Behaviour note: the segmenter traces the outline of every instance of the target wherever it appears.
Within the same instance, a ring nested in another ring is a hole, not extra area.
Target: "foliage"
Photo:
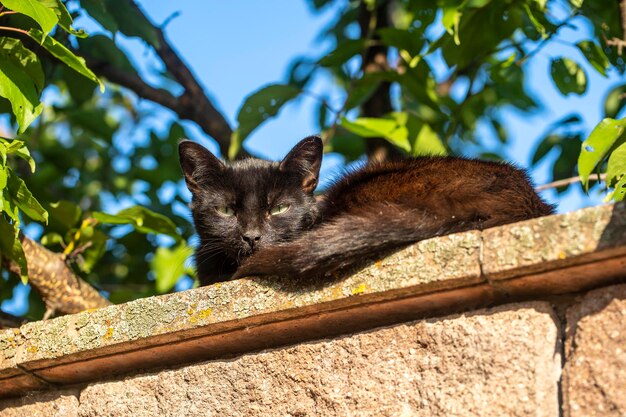
[[[26,231],[46,247],[63,255],[74,272],[118,302],[172,290],[181,277],[193,277],[188,261],[193,233],[185,207],[188,197],[177,165],[176,146],[178,139],[189,136],[179,121],[157,120],[153,114],[160,104],[139,103],[140,92],[96,76],[104,69],[146,83],[118,40],[125,37],[139,38],[155,53],[169,53],[159,27],[152,24],[132,0],[0,0],[0,113],[6,115],[12,130],[0,139],[0,254],[19,265],[24,282],[29,275],[18,233]],[[528,115],[540,106],[527,87],[527,65],[578,18],[593,28],[593,36],[570,46],[569,53],[549,57],[549,71],[556,91],[565,96],[585,94],[589,89],[589,69],[603,76],[625,71],[624,58],[606,40],[624,39],[617,2],[537,0],[444,0],[352,1],[311,0],[314,11],[335,5],[337,17],[319,36],[333,45],[329,52],[316,57],[302,56],[295,60],[284,83],[267,85],[243,98],[225,157],[236,158],[245,150],[246,142],[264,122],[279,115],[283,106],[306,96],[317,102],[319,126],[328,152],[341,153],[347,162],[361,158],[378,139],[397,152],[413,155],[466,153],[471,148],[480,156],[500,158],[511,134],[503,121],[503,111],[510,108]],[[623,200],[626,190],[626,119],[619,119],[626,102],[626,83],[609,90],[604,103],[604,118],[589,135],[576,113],[557,121],[538,142],[532,164],[551,158],[554,180],[579,175],[586,188],[594,172],[606,172],[607,199]],[[167,99],[180,100],[180,76],[167,64],[154,69],[149,86]],[[331,76],[340,98],[329,93],[315,94],[310,91],[316,79]],[[0,299],[9,298],[20,278],[3,271]],[[98,28],[91,36],[72,25],[77,15],[93,20]],[[31,295],[29,316],[40,315],[41,302]],[[486,146],[481,136],[486,126],[498,144]],[[178,115],[199,122],[183,110]]]

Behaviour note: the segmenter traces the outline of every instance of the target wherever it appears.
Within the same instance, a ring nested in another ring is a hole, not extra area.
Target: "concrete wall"
[[[475,232],[424,242],[384,260],[384,269],[378,264],[338,283],[309,287],[296,292],[243,281],[161,297],[29,325],[0,335],[0,393],[13,397],[0,400],[0,416],[388,416],[608,416],[626,416],[626,284],[617,284],[626,278],[626,220],[623,207],[610,206],[490,230],[494,251],[486,255]],[[482,265],[476,278],[474,268],[457,268],[476,254]],[[435,286],[419,278],[438,270]],[[580,242],[559,238],[559,233],[582,236]],[[484,262],[490,256],[498,258],[499,269]],[[481,281],[488,264],[494,280]],[[497,306],[472,310],[472,304]],[[428,261],[437,265],[421,273]],[[386,286],[376,291],[377,279]],[[451,310],[462,311],[454,314],[439,314]],[[404,277],[416,275],[416,283]],[[241,297],[230,297],[235,289]]]

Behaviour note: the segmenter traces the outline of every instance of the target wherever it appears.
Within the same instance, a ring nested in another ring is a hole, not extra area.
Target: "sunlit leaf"
[[[22,68],[18,67],[9,59],[5,59],[0,54],[0,96],[9,100],[19,126],[18,133],[23,133],[26,129],[42,111],[43,107],[39,100],[39,95],[34,82]]]
[[[42,4],[53,11],[57,15],[58,21],[59,26],[67,32],[72,34],[78,37],[85,37],[88,35],[82,30],[76,30],[72,28],[72,24],[73,20],[67,9],[61,0],[37,0]]]
[[[7,190],[12,199],[22,212],[34,220],[47,223],[48,219],[48,213],[34,197],[22,179],[18,177],[9,167],[8,169]]]
[[[341,121],[341,126],[346,129],[364,138],[375,137],[381,137],[403,150],[407,152],[411,152],[411,143],[409,140],[409,132],[406,125],[408,118],[407,113],[394,113],[382,118],[370,118],[364,117],[358,118],[353,121],[348,120],[344,117]]]
[[[43,46],[47,51],[71,68],[77,72],[100,85],[100,91],[104,93],[104,84],[100,80],[86,65],[84,59],[75,55],[62,44],[51,37],[46,37],[42,32],[37,29],[30,29],[28,32],[30,37],[31,37]]]
[[[419,123],[420,126],[416,134],[411,127],[409,134],[414,137],[414,139],[411,148],[411,155],[447,155],[447,150],[439,136],[427,123]],[[409,124],[409,126],[417,126],[416,124]]]
[[[607,165],[606,180],[607,185],[612,186],[619,181],[622,177],[626,175],[626,143],[624,143],[619,146],[613,150],[609,157]]]
[[[150,263],[151,268],[155,274],[156,282],[156,288],[159,293],[164,293],[170,291],[175,285],[178,280],[185,274],[186,270],[185,263],[189,257],[193,254],[193,248],[189,247],[184,241],[172,249],[161,247],[157,249],[153,258]]]
[[[55,12],[51,9],[47,7],[37,0],[2,0],[2,4],[6,7],[12,10],[28,16],[34,20],[42,28],[45,37],[50,32],[58,22],[58,18]]]
[[[2,54],[12,61],[12,62],[29,76],[35,84],[38,92],[41,92],[44,86],[44,75],[40,61],[36,54],[30,50],[24,47],[21,41],[17,39],[4,37],[0,37],[0,47],[2,50]]]
[[[611,148],[621,137],[626,127],[626,119],[617,120],[606,118],[599,123],[593,130],[587,139],[582,143],[580,154],[578,160],[578,168],[582,183],[587,189],[589,175],[593,172],[596,166],[604,159]]]
[[[176,229],[176,225],[168,218],[145,207],[139,206],[133,206],[123,210],[114,215],[101,212],[96,212],[92,213],[93,217],[101,223],[108,224],[130,224],[138,231],[144,233],[149,233],[164,234],[180,240],[180,236]]]
[[[20,278],[25,285],[28,281],[28,272],[27,263],[19,237],[19,230],[16,226],[9,224],[0,214],[0,255],[5,257],[16,263],[20,268]]]

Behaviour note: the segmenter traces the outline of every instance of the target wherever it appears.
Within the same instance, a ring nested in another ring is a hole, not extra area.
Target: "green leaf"
[[[456,45],[460,45],[459,34],[459,24],[462,14],[459,6],[447,6],[442,9],[443,13],[442,20],[442,24],[448,33],[453,36],[454,42]]]
[[[82,51],[91,58],[96,58],[126,72],[136,73],[136,69],[125,54],[116,44],[113,40],[103,35],[98,34],[78,41],[81,52]]]
[[[36,164],[29,151],[27,147],[22,140],[12,139],[6,141],[4,146],[7,154],[13,154],[23,159],[28,162],[31,172],[35,173]]]
[[[626,143],[623,143],[612,151],[610,155],[608,160],[606,176],[606,184],[609,186],[614,186],[622,177],[626,175]]]
[[[301,89],[289,85],[273,84],[264,87],[249,95],[245,100],[237,115],[237,120],[239,125],[237,129],[238,139],[241,143],[261,124],[266,120],[278,114],[281,107],[290,100],[294,99],[301,93]]]
[[[22,179],[18,177],[9,167],[8,169],[8,176],[7,187],[10,197],[21,211],[32,219],[41,222],[47,223],[48,219],[48,213],[34,197]]]
[[[409,127],[409,133],[410,137],[415,138],[411,146],[411,154],[415,156],[420,155],[447,155],[447,150],[437,133],[427,124],[420,121],[416,118],[410,118]]]
[[[62,236],[60,234],[52,232],[53,233],[48,233],[42,236],[41,240],[41,244],[47,247],[51,247],[56,245],[60,245],[64,244],[64,240]]]
[[[51,32],[51,31],[58,22],[58,18],[55,12],[45,6],[39,0],[2,0],[2,4],[6,7],[12,10],[26,15],[35,20],[44,32],[44,36]]]
[[[171,290],[179,279],[185,274],[186,270],[185,263],[189,257],[193,254],[193,248],[189,247],[183,240],[179,245],[172,249],[161,247],[157,249],[153,258],[150,263],[152,269],[155,275],[156,281],[156,288],[159,293],[165,293]]]
[[[382,118],[358,118],[354,121],[350,121],[344,117],[341,121],[341,126],[346,129],[362,137],[368,138],[371,137],[381,137],[403,150],[407,152],[411,152],[411,144],[409,140],[409,132],[406,125],[408,120],[408,114],[404,113],[396,112]]]
[[[524,2],[523,6],[522,6],[528,17],[535,28],[542,38],[546,38],[546,30],[544,26],[539,21],[535,16],[529,4]],[[540,7],[545,5],[540,4]]]
[[[18,67],[22,69],[33,81],[39,93],[43,90],[44,84],[44,73],[39,59],[35,53],[24,47],[21,41],[13,38],[1,37],[0,42],[1,53],[8,58]]]
[[[626,104],[626,84],[613,88],[608,94],[605,101],[604,108],[605,117],[610,118],[615,118],[620,112]]]
[[[4,189],[6,187],[8,178],[8,174],[7,167],[3,164],[5,163],[0,163],[0,191]],[[0,195],[0,216],[2,212],[3,211],[4,201],[2,195]]]
[[[115,19],[108,11],[104,0],[81,0],[80,3],[83,9],[94,19],[99,23],[107,30],[113,33],[117,32],[119,28]]]
[[[179,241],[181,238],[176,229],[176,225],[168,218],[160,214],[141,206],[133,206],[123,210],[114,215],[98,212],[92,213],[93,217],[100,222],[106,224],[130,224],[138,231],[144,233],[166,234]]]
[[[142,39],[154,48],[159,48],[160,44],[157,30],[146,18],[137,7],[136,3],[131,0],[103,0],[107,11],[114,18],[120,32],[129,37],[138,37]]]
[[[318,62],[321,66],[328,67],[338,66],[349,60],[349,59],[363,51],[366,45],[366,41],[362,39],[355,40],[349,39],[338,44],[336,48]]]
[[[405,50],[412,56],[418,55],[424,44],[423,37],[419,34],[412,33],[410,30],[406,30],[389,27],[387,28],[382,28],[377,31],[380,36],[383,43],[388,46],[397,48],[399,50]]]
[[[571,93],[582,95],[587,90],[587,77],[585,71],[574,61],[564,57],[557,59],[553,59],[551,63],[551,72],[552,78],[559,91],[564,95]]]
[[[69,201],[62,200],[55,203],[50,203],[48,211],[50,219],[50,228],[57,231],[64,232],[76,226],[82,215],[82,211],[80,207],[74,203]]]
[[[80,258],[78,258],[77,264],[82,271],[89,274],[93,269],[93,268],[102,257],[106,251],[106,245],[108,238],[108,236],[102,232],[93,228],[92,226],[87,225],[80,228],[80,238],[77,243],[77,247],[87,247],[82,253]]]
[[[361,157],[366,151],[366,147],[364,139],[362,137],[342,129],[338,129],[338,132],[331,139],[329,145],[325,146],[324,152],[336,152],[342,155],[346,158],[346,162],[351,162]]]
[[[591,66],[602,75],[606,77],[607,76],[606,71],[609,66],[609,62],[608,58],[603,51],[599,45],[594,42],[589,40],[585,40],[577,43],[576,45],[581,52],[585,57]]]
[[[608,194],[604,201],[607,202],[612,199],[617,202],[618,201],[623,201],[626,196],[626,175],[623,175],[620,180],[616,183],[612,192]]]
[[[242,142],[238,128],[232,132],[227,156],[230,161],[234,160],[240,151],[242,147]]]
[[[27,263],[19,237],[19,230],[16,224],[11,225],[0,214],[0,255],[5,257],[17,263],[20,268],[20,277],[23,283],[27,285],[28,279],[28,272]]]
[[[53,11],[57,15],[59,26],[67,32],[72,34],[80,38],[87,37],[87,33],[83,30],[76,30],[71,27],[73,20],[67,9],[61,0],[37,0],[42,4]]]
[[[578,160],[578,169],[582,184],[588,189],[588,178],[595,168],[605,157],[611,148],[620,138],[626,128],[626,119],[617,120],[606,118],[599,123],[593,130],[587,139],[582,143],[580,154]]]
[[[578,9],[580,9],[582,6],[584,2],[584,0],[569,0],[570,4],[574,7]]]
[[[556,145],[560,144],[563,139],[560,135],[554,134],[548,135],[540,141],[533,155],[532,162],[533,165],[537,164],[540,160],[544,158]]]
[[[84,59],[75,55],[61,43],[51,37],[45,37],[43,33],[37,29],[30,29],[28,32],[29,36],[41,44],[47,51],[71,68],[82,75],[93,81],[98,83],[100,87],[100,91],[104,93],[104,85],[100,79],[86,66]]]
[[[23,133],[26,129],[42,111],[43,107],[39,100],[39,95],[34,82],[23,69],[17,66],[9,59],[5,59],[0,55],[0,96],[8,99],[11,104],[12,110],[16,117],[17,122],[19,126],[18,133]]]

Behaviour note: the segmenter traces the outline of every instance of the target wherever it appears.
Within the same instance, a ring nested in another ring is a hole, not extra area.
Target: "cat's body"
[[[524,172],[507,164],[450,157],[425,157],[368,165],[342,177],[315,203],[312,196],[321,162],[321,141],[313,136],[299,143],[281,163],[265,163],[255,171],[258,178],[241,179],[253,175],[252,171],[233,165],[230,179],[221,179],[233,189],[243,185],[237,192],[251,201],[271,201],[280,188],[283,200],[290,195],[289,210],[275,215],[264,214],[266,223],[263,227],[265,243],[237,258],[232,251],[216,263],[203,256],[202,248],[218,236],[202,234],[209,205],[196,203],[201,199],[201,190],[195,191],[192,209],[197,229],[201,239],[201,248],[195,257],[202,284],[228,278],[214,274],[220,270],[219,263],[229,262],[228,275],[236,269],[234,278],[252,275],[277,275],[304,278],[343,270],[379,253],[431,237],[468,230],[486,228],[550,214],[553,208],[543,202],[532,188]],[[293,211],[292,216],[278,233],[273,225]],[[235,215],[245,224],[251,214],[240,211]],[[291,177],[293,181],[289,183],[278,178]],[[261,207],[259,203],[250,203],[248,207]],[[265,214],[268,208],[259,208]],[[251,189],[249,182],[256,184]]]

